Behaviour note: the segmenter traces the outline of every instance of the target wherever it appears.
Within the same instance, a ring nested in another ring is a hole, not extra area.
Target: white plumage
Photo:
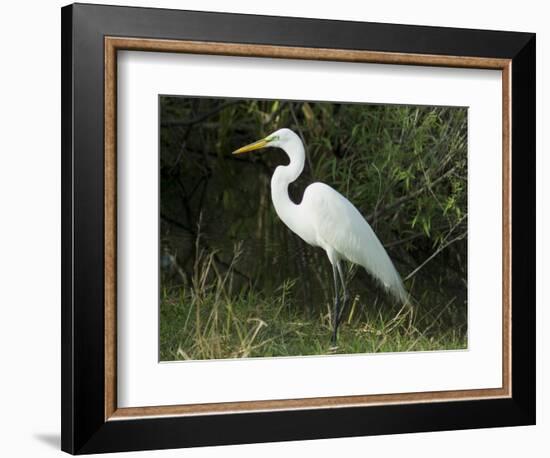
[[[382,244],[368,223],[354,206],[342,195],[326,184],[317,182],[312,184],[306,188],[302,202],[299,206],[307,214],[314,226],[317,234],[318,245],[328,252],[332,249],[337,257],[362,266],[392,294],[402,303],[406,302],[407,296],[400,277]]]
[[[317,182],[306,187],[301,203],[295,204],[288,196],[288,185],[296,180],[304,169],[305,154],[303,144],[298,135],[286,128],[275,132],[264,139],[239,149],[233,153],[238,154],[269,146],[278,147],[285,151],[290,160],[288,165],[277,167],[272,177],[271,184],[272,201],[279,217],[290,229],[310,245],[318,246],[324,249],[333,267],[335,295],[332,342],[336,345],[337,331],[341,313],[339,309],[338,280],[339,275],[344,293],[344,301],[347,295],[340,260],[346,260],[362,266],[396,298],[402,303],[407,302],[408,298],[400,277],[383,246],[368,223],[354,206],[342,195],[324,183]]]

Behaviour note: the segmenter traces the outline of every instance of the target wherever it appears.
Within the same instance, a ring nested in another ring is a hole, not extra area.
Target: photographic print
[[[160,95],[159,99],[160,249],[160,361],[418,351],[467,349],[468,111],[465,107],[416,106],[281,100],[258,100]]]

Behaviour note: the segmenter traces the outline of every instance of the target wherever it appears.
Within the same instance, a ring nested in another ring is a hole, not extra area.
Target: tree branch
[[[389,211],[394,209],[408,201],[415,198],[433,186],[441,181],[454,172],[455,168],[454,166],[444,174],[439,177],[433,181],[429,183],[425,180],[424,186],[409,194],[404,195],[397,199],[391,203],[372,213],[367,216],[367,219],[370,220],[374,218],[377,218],[381,215]]]

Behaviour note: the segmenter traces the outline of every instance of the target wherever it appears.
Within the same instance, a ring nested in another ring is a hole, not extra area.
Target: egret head
[[[291,130],[287,128],[283,128],[276,131],[262,139],[255,142],[242,147],[233,152],[232,154],[236,155],[256,150],[267,147],[273,147],[284,148],[285,145],[292,141],[300,138]]]

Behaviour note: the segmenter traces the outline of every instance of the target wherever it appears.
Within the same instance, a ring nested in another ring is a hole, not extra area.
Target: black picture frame
[[[535,424],[535,258],[535,34],[525,33],[277,17],[79,4],[62,7],[62,324],[62,450],[76,454],[356,436]],[[512,283],[512,396],[508,398],[263,412],[105,420],[104,229],[104,36],[204,41],[437,55],[511,59],[512,237],[511,241]]]

